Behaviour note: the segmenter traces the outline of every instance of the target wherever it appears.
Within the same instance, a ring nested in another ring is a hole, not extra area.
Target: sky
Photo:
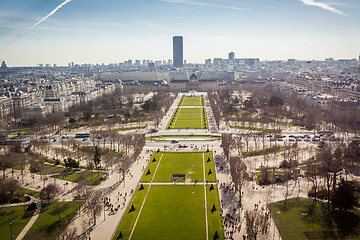
[[[203,63],[208,58],[227,58],[229,52],[235,52],[235,58],[250,58],[255,57],[261,60],[284,60],[291,58],[302,60],[322,60],[329,57],[336,59],[357,58],[360,54],[360,0],[354,0],[0,0],[0,59],[5,60],[8,66],[35,66],[39,64],[56,64],[63,67],[70,62],[100,64],[118,63],[131,59],[167,60],[172,58],[172,37],[180,35],[184,37],[184,59],[191,63]]]

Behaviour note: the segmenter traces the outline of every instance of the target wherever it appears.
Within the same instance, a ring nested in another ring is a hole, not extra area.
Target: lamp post
[[[11,240],[13,240],[12,226],[13,223],[11,219],[10,218],[9,224],[10,222],[11,236]]]

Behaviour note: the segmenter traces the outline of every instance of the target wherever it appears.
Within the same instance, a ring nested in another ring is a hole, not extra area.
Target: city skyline
[[[291,58],[302,60],[322,60],[329,57],[336,59],[347,58],[357,58],[360,52],[360,33],[355,31],[360,20],[359,9],[360,3],[354,0],[338,2],[331,0],[252,1],[218,0],[206,1],[172,0],[120,2],[112,0],[104,2],[89,0],[85,6],[82,1],[72,0],[50,1],[38,0],[29,2],[22,0],[21,1],[0,3],[0,59],[5,60],[8,66],[34,66],[38,64],[56,64],[65,67],[69,62],[84,63],[116,63],[131,59],[140,59],[163,60],[172,59],[172,37],[179,35],[184,36],[184,59],[191,63],[204,63],[205,59],[218,57],[226,59],[229,52],[234,52],[237,58],[248,58],[255,57],[264,60],[284,60]]]

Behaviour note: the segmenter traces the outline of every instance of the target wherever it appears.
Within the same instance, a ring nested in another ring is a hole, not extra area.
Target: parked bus
[[[86,138],[90,137],[90,133],[76,133],[75,138]]]

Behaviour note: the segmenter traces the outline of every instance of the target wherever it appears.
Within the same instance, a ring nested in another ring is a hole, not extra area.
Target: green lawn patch
[[[133,234],[132,239],[147,239],[151,240],[162,239],[185,239],[189,240],[198,239],[206,239],[206,229],[204,199],[204,190],[203,186],[180,186],[178,185],[172,186],[165,185],[161,186],[153,185],[150,190],[143,208]],[[113,239],[116,239],[121,230],[124,239],[128,239],[142,202],[136,203],[141,197],[134,196],[135,201],[130,203],[129,207],[134,203],[135,211],[129,213],[130,207],[126,212],[121,222]],[[145,186],[145,190],[137,191],[135,195],[142,194],[147,191],[148,185]]]
[[[99,185],[101,182],[100,178],[106,173],[102,172],[82,172],[78,171],[76,172],[72,172],[65,174],[63,174],[56,176],[56,178],[72,182],[76,182],[76,183],[85,178],[87,180],[87,184],[92,186]]]
[[[54,174],[68,171],[67,168],[62,167],[54,165],[44,164],[44,169],[43,167],[42,171],[37,171],[36,174],[46,175],[50,174]]]
[[[26,225],[33,215],[35,210],[26,210],[28,206],[29,205],[24,205],[22,206],[18,206],[6,207],[0,208],[0,227],[1,239],[11,239],[10,219],[12,221],[12,225],[13,239],[16,239],[19,234]]]
[[[292,147],[290,146],[275,146],[273,147],[264,149],[255,151],[243,152],[243,156],[248,156],[246,157],[254,156],[265,155],[274,153],[284,151],[285,149],[289,149]]]
[[[19,135],[17,134],[24,135],[29,135],[30,133],[31,132],[24,130],[26,131],[17,131],[9,133],[9,135]]]
[[[36,198],[40,198],[40,192],[31,190],[30,189],[22,188],[22,190],[24,193],[25,194],[30,195]]]
[[[211,185],[207,185],[206,187],[207,193],[207,211],[208,217],[209,235],[209,239],[213,239],[213,237],[215,233],[216,230],[220,238],[218,239],[225,239],[223,230],[220,206],[217,186],[214,183],[212,191],[211,189],[210,191]],[[214,204],[215,205],[215,209],[213,209]]]
[[[179,106],[205,106],[204,97],[205,96],[199,96],[191,97],[183,96],[180,101],[179,104]]]
[[[172,174],[185,174],[186,176],[185,181],[198,182],[203,182],[204,178],[203,163],[203,156],[204,154],[205,168],[205,173],[206,181],[212,182],[216,182],[216,177],[214,165],[212,156],[212,152],[183,152],[179,153],[175,152],[160,152],[155,154],[150,161],[148,168],[145,169],[141,182],[150,182],[155,172],[157,166],[162,154],[161,162],[159,166],[155,177],[154,178],[154,182],[172,182],[175,180],[171,180]],[[180,182],[183,180],[178,180],[176,181]],[[208,158],[211,160],[208,163]],[[152,160],[155,158],[155,162]]]
[[[287,240],[325,239],[360,239],[360,210],[353,210],[341,213],[337,212],[329,216],[326,209],[326,203],[317,202],[316,207],[312,208],[313,199],[299,198],[288,199],[285,207],[284,201],[277,202],[269,204],[270,212],[281,235],[282,239]]]
[[[204,108],[178,108],[174,113],[167,127],[169,129],[208,129],[208,124],[207,120],[206,109]]]
[[[109,130],[105,131],[107,132],[113,132],[124,131],[133,130],[140,129],[144,129],[146,128],[146,124],[145,126],[142,126],[138,127],[140,126],[134,127],[121,128]]]
[[[58,235],[60,230],[64,228],[71,220],[76,213],[78,212],[79,208],[83,203],[81,202],[59,202],[57,203],[44,204],[41,210],[41,212],[37,220],[29,230],[24,239],[55,239]],[[59,211],[60,213],[61,221],[59,221]]]

